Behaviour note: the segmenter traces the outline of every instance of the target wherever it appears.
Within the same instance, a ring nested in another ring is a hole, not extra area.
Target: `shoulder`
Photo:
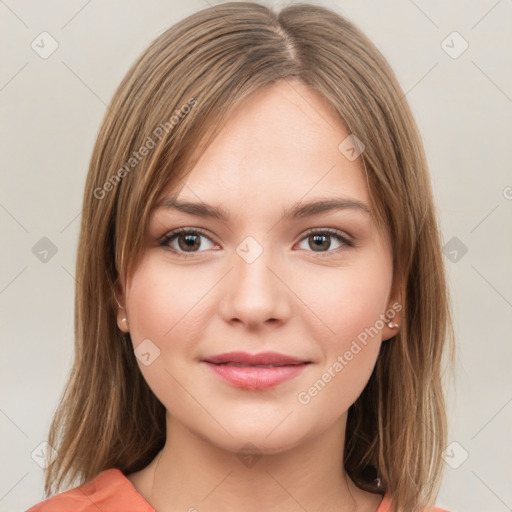
[[[92,480],[84,484],[46,499],[30,508],[25,512],[70,512],[99,512],[118,512],[122,510],[126,512],[156,512],[135,489],[125,475],[119,469],[113,468],[103,471]]]
[[[388,493],[386,493],[383,498],[376,512],[395,512],[395,509],[392,502],[391,497]],[[442,508],[435,507],[429,509],[424,512],[451,512],[447,510]]]

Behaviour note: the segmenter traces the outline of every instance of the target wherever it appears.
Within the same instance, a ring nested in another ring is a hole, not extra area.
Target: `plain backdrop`
[[[0,0],[0,63],[1,157],[0,222],[2,230],[0,297],[2,344],[0,414],[0,511],[21,511],[43,499],[43,469],[37,464],[52,416],[65,383],[73,357],[74,272],[83,189],[91,151],[108,102],[131,64],[153,39],[184,16],[219,2],[200,0],[182,1],[60,0],[46,1]],[[437,504],[454,512],[504,512],[512,509],[512,445],[510,438],[512,419],[512,171],[512,0],[451,1],[393,0],[340,0],[313,2],[333,8],[356,23],[370,37],[391,64],[405,92],[423,136],[442,225],[445,260],[450,283],[458,348],[454,383],[448,394],[450,433],[446,454],[446,471]]]

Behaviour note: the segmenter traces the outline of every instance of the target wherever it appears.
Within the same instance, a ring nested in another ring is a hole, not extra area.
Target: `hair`
[[[252,93],[279,81],[299,81],[323,96],[341,123],[366,146],[361,156],[369,191],[370,205],[378,226],[389,234],[393,251],[393,288],[400,282],[403,306],[400,332],[382,346],[370,381],[348,412],[343,467],[359,487],[378,493],[388,492],[398,510],[421,510],[433,505],[440,486],[447,425],[443,389],[446,347],[453,362],[453,328],[438,225],[427,163],[420,135],[402,89],[385,58],[363,32],[350,21],[328,8],[303,3],[290,5],[277,12],[267,6],[248,2],[232,2],[205,9],[185,18],[158,36],[129,69],[110,102],[93,150],[85,186],[77,260],[75,300],[75,357],[68,381],[50,427],[48,440],[57,455],[46,471],[45,490],[47,497],[59,491],[65,481],[85,483],[104,470],[116,467],[126,474],[143,469],[166,443],[165,409],[144,380],[137,364],[129,335],[118,330],[114,286],[131,273],[144,252],[144,237],[151,211],[163,190],[189,172],[235,108]]]

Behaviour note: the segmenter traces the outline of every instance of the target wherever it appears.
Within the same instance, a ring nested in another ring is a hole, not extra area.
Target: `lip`
[[[231,352],[208,357],[202,360],[215,373],[225,381],[236,387],[252,390],[262,390],[274,387],[300,374],[311,361],[306,360],[274,352],[265,352],[254,354],[242,352]]]
[[[238,351],[209,356],[203,359],[204,361],[217,364],[228,363],[238,363],[248,365],[287,365],[310,362],[309,361],[280,353],[271,351],[252,354],[245,352]]]

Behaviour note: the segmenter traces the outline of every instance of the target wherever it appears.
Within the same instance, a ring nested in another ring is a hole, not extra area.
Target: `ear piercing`
[[[120,304],[114,292],[113,297],[114,295],[114,299],[120,309],[124,309]],[[121,321],[128,329],[128,324],[126,316],[125,318],[124,316],[121,320]]]
[[[400,327],[399,326],[399,324],[390,321],[387,325],[388,325],[388,327],[392,329]]]
[[[127,331],[128,329],[128,322],[126,317],[123,317],[120,322]],[[125,330],[121,328],[121,325],[119,325],[119,327],[121,330]]]

